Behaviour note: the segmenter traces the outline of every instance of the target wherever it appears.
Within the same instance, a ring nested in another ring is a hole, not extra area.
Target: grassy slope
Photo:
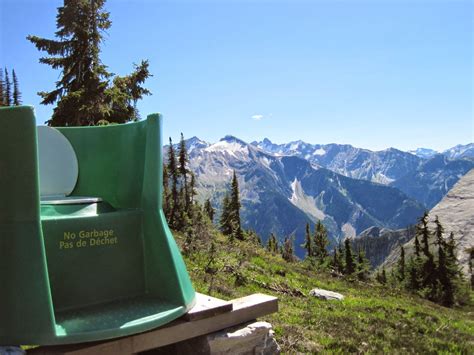
[[[216,260],[209,266],[215,271],[215,275],[204,272],[209,262],[209,246],[199,245],[196,251],[185,257],[188,269],[197,291],[225,299],[230,299],[258,292],[274,295],[279,298],[280,312],[263,318],[273,324],[278,341],[284,352],[381,352],[414,353],[470,353],[474,347],[474,313],[472,308],[456,309],[447,309],[401,291],[390,289],[377,285],[345,280],[330,275],[324,272],[317,272],[306,263],[289,263],[248,242],[234,242],[231,246],[225,237],[217,234]],[[339,292],[345,295],[345,301],[323,301],[307,296],[310,290],[316,287]],[[182,238],[178,237],[178,243],[182,243]]]

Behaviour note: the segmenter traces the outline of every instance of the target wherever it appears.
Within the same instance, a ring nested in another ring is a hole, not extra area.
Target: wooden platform
[[[124,355],[133,354],[153,349],[214,332],[258,318],[278,311],[278,298],[262,294],[255,294],[230,301],[225,301],[201,294],[197,294],[197,302],[195,307],[184,316],[160,328],[143,333],[117,339],[101,342],[57,346],[41,347],[28,351],[28,354],[33,354],[96,355]]]

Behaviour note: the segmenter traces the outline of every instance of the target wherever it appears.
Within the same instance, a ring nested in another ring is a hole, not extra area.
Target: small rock
[[[311,296],[317,297],[317,298],[325,300],[342,300],[345,298],[342,294],[322,289],[314,288],[316,289],[311,290],[309,294]]]

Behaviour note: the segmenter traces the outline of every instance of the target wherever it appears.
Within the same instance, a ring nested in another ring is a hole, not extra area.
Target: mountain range
[[[265,242],[271,232],[276,233],[279,238],[294,235],[297,255],[303,256],[304,252],[300,246],[303,242],[305,225],[321,219],[328,229],[333,244],[345,237],[354,237],[372,226],[389,229],[399,229],[415,223],[418,217],[432,204],[436,204],[459,178],[474,166],[474,161],[466,159],[453,161],[444,155],[436,155],[428,159],[392,148],[378,152],[341,144],[313,145],[300,141],[277,145],[267,139],[249,144],[233,136],[227,136],[215,144],[211,144],[194,137],[186,141],[190,160],[190,167],[197,176],[198,198],[202,201],[209,198],[219,210],[223,196],[228,189],[232,174],[235,169],[239,180],[242,204],[242,218],[244,227],[255,230]],[[464,149],[462,154],[469,150]]]

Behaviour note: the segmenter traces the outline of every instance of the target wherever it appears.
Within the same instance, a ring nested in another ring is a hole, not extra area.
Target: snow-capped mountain
[[[367,180],[384,184],[389,184],[417,168],[421,164],[423,160],[415,155],[392,148],[376,152],[365,149],[357,148],[350,145],[334,144],[318,145],[320,144],[311,144],[300,141],[291,142],[286,144],[274,144],[267,138],[260,142],[253,142],[252,144],[264,150],[281,155],[293,155],[307,160],[315,166],[321,166],[348,177],[359,179]]]
[[[469,158],[474,159],[474,143],[468,143],[470,144],[462,145],[457,145],[443,152],[443,156],[444,155],[451,159],[460,159]]]
[[[273,231],[281,238],[295,233],[295,246],[299,255],[303,255],[303,251],[300,247],[303,241],[306,222],[313,223],[321,218],[329,229],[333,241],[348,236],[355,236],[368,227],[375,225],[380,227],[399,228],[415,222],[417,217],[423,212],[423,206],[401,192],[397,189],[368,181],[352,179],[323,168],[316,167],[306,160],[299,157],[271,153],[232,136],[227,136],[214,144],[204,144],[189,151],[190,166],[197,176],[199,199],[211,198],[214,206],[219,207],[224,194],[228,189],[234,169],[239,180],[242,204],[242,216],[244,227],[255,230],[265,240]]]
[[[432,149],[428,148],[416,148],[418,149],[408,151],[408,152],[421,158],[428,159],[432,157],[437,154],[438,154],[438,152]]]

